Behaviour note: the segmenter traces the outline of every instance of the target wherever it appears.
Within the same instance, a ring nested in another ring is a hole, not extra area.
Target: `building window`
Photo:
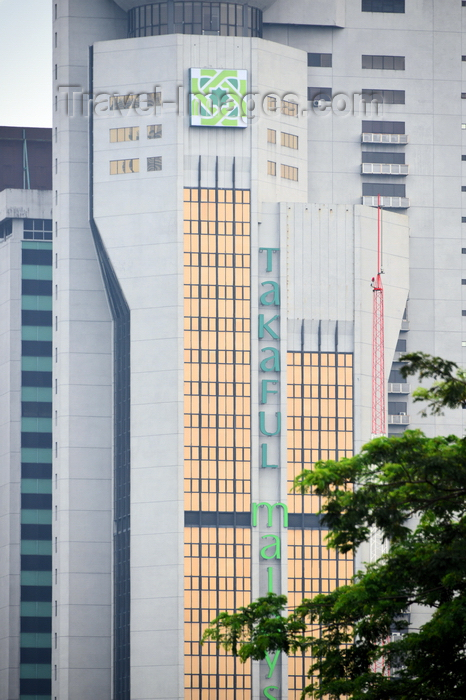
[[[276,112],[277,110],[277,100],[276,98],[269,95],[268,97],[267,95],[267,111],[272,112]]]
[[[163,125],[160,124],[156,125],[148,125],[147,128],[147,138],[150,139],[161,138],[162,136],[162,126]]]
[[[285,179],[293,180],[294,181],[298,181],[298,168],[282,164],[281,167],[281,177]]]
[[[370,102],[374,100],[386,104],[405,104],[405,90],[376,90],[362,89],[362,99]]]
[[[461,99],[466,99],[466,93],[464,92],[462,92],[461,95]]]
[[[120,160],[110,161],[110,174],[113,175],[120,174],[135,173],[139,172],[139,159],[126,159],[124,160]]]
[[[461,161],[466,161],[466,155],[462,155],[461,159],[463,160]]]
[[[147,160],[147,171],[150,172],[157,171],[161,171],[162,169],[162,156],[156,156],[154,157],[148,157]]]
[[[462,248],[461,252],[463,253],[461,254],[466,254],[466,248]]]
[[[332,87],[308,87],[308,101],[318,101],[323,100],[331,103],[332,97]]]
[[[267,129],[267,142],[272,144],[276,144],[276,131],[272,129]]]
[[[403,56],[366,55],[362,55],[362,68],[365,69],[399,70],[405,70],[405,57]]]
[[[362,8],[361,8],[363,12],[372,12],[395,13],[405,13],[405,0],[362,0]]]
[[[463,278],[461,281],[462,285],[466,285],[466,279]],[[463,248],[462,250],[464,250]]]
[[[24,239],[29,240],[52,240],[52,220],[34,219],[24,219]]]
[[[281,111],[283,115],[288,116],[294,117],[298,117],[298,104],[290,101],[282,100],[281,107]]]
[[[461,219],[462,223],[466,223],[466,217],[463,216]]]
[[[466,316],[466,310],[462,310],[462,316]]]
[[[271,161],[267,161],[267,174],[272,176],[276,176],[276,162]]]
[[[110,143],[129,141],[134,141],[139,140],[139,127],[127,127],[125,128],[120,128],[110,129]]]
[[[290,148],[294,149],[298,149],[298,136],[284,132],[282,132],[281,135],[281,145]]]
[[[12,234],[12,220],[13,219],[9,218],[0,222],[0,240],[4,239]]]
[[[308,53],[308,67],[332,67],[332,53]]]
[[[371,152],[364,151],[362,154],[362,163],[374,163],[397,164],[405,164],[405,153],[379,152]]]
[[[244,8],[242,4],[236,3],[201,2],[170,2],[160,2],[148,4],[141,2],[140,6],[130,9],[128,13],[128,37],[156,36],[176,33],[180,34],[226,36],[262,37],[262,10],[250,7]]]
[[[381,183],[363,183],[363,196],[375,196],[380,195],[384,197],[406,197],[406,186],[403,184]]]
[[[120,110],[126,110],[132,108],[139,108],[141,103],[144,109],[148,109],[148,108],[161,105],[161,92],[156,93],[141,93],[141,95],[134,94],[122,95],[116,95],[110,96],[109,103],[109,107],[111,111]]]

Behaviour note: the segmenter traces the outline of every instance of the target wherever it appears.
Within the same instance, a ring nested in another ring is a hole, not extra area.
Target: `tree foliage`
[[[371,529],[376,527],[383,538],[391,542],[388,553],[356,574],[351,584],[303,602],[288,615],[286,597],[270,594],[233,613],[223,613],[211,623],[203,638],[224,646],[242,659],[264,659],[267,652],[281,650],[287,653],[311,651],[313,660],[305,693],[313,697],[337,699],[345,696],[361,700],[465,700],[466,689],[466,439],[453,436],[429,438],[416,429],[396,438],[378,438],[365,445],[360,454],[340,461],[320,461],[312,470],[305,470],[296,480],[295,487],[323,497],[322,520],[329,530],[328,545],[343,553],[353,551],[370,538]],[[417,371],[424,378],[432,377],[436,383],[422,396],[429,401],[431,411],[438,413],[442,407],[458,405],[466,399],[466,382],[455,364],[420,354],[407,356],[406,376]],[[432,613],[419,629],[408,628],[407,617],[411,603],[427,607]]]

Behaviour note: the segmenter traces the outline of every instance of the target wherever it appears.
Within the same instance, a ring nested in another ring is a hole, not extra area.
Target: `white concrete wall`
[[[456,0],[414,0],[406,3],[406,13],[380,13],[362,12],[360,2],[346,2],[346,25],[343,30],[320,26],[293,26],[284,13],[280,18],[282,25],[265,25],[264,37],[312,52],[332,53],[333,68],[308,68],[308,86],[333,87],[333,92],[348,95],[352,105],[353,95],[367,89],[397,89],[406,91],[406,105],[384,104],[382,116],[364,115],[360,108],[339,114],[337,105],[322,112],[311,107],[309,114],[309,202],[351,204],[361,203],[362,182],[404,182],[411,206],[407,211],[410,223],[410,275],[408,352],[419,350],[450,359],[464,366],[466,362],[466,346],[463,347],[466,319],[462,314],[466,302],[461,279],[466,276],[466,261],[461,254],[463,232],[461,223],[465,195],[461,193],[465,164],[460,160],[465,148],[466,131],[460,127],[466,120],[466,104],[461,97],[465,66],[460,57],[465,51],[462,35],[466,20],[464,10]],[[361,176],[361,150],[405,151],[410,170],[407,178]],[[408,146],[361,146],[361,119],[405,121],[409,141]],[[464,410],[446,411],[444,417],[419,418],[419,406],[409,403],[410,427],[420,427],[429,434],[457,432],[462,435],[464,428]],[[362,55],[400,55],[406,58],[405,71],[361,69],[361,59]],[[266,20],[282,4],[277,3],[266,14]]]
[[[52,696],[65,700],[91,700],[111,698],[112,484],[113,377],[111,317],[89,226],[88,177],[88,119],[82,108],[82,99],[74,99],[74,110],[70,113],[66,92],[88,92],[89,45],[99,39],[110,39],[127,34],[125,14],[111,0],[58,0],[53,29],[55,40],[54,57],[58,78],[54,82],[54,157],[58,162],[53,184],[54,213],[58,234],[53,240],[55,260],[54,275],[55,315],[54,351],[58,350],[58,362],[54,365],[55,405],[59,419],[54,429],[54,454],[53,471],[57,478],[57,486],[53,491],[53,500],[58,509],[58,520],[53,522],[53,535],[58,541],[58,552],[54,555],[53,568],[57,570],[57,582],[53,586],[53,600],[58,602],[58,616],[52,618],[53,632],[58,634],[58,646],[53,651],[52,666],[57,666],[57,680],[52,680]]]
[[[183,666],[183,506],[182,493],[183,461],[183,209],[183,186],[197,186],[200,155],[202,186],[215,187],[215,160],[219,155],[219,186],[231,187],[233,157],[237,163],[236,187],[253,189],[253,236],[256,241],[260,201],[292,197],[304,201],[307,191],[306,118],[278,115],[255,119],[247,129],[223,129],[191,128],[186,108],[177,115],[177,87],[182,93],[181,105],[186,105],[189,90],[188,73],[189,67],[247,68],[252,92],[262,96],[273,90],[281,100],[290,90],[303,105],[306,83],[306,56],[301,52],[257,40],[174,35],[98,43],[95,48],[95,93],[139,94],[161,90],[164,104],[158,113],[142,117],[135,112],[99,111],[94,122],[95,148],[94,155],[95,219],[131,310],[132,432],[131,500],[132,506],[131,543],[131,577],[132,597],[131,620],[131,690],[134,700],[181,697]],[[276,155],[278,170],[281,161],[299,166],[300,178],[296,183],[277,177],[270,181],[266,172],[267,150],[267,126],[277,129]],[[140,172],[110,176],[110,160],[139,158]],[[109,143],[109,129],[140,126],[139,141]],[[280,129],[299,135],[301,147],[289,154],[280,145]],[[146,125],[162,123],[162,139],[147,140]],[[162,155],[162,172],[146,171],[146,158]]]

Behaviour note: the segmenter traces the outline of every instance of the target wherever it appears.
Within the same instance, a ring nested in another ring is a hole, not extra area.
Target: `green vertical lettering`
[[[280,307],[280,288],[278,283],[274,281],[265,281],[261,283],[261,286],[270,285],[273,287],[268,291],[263,293],[260,297],[260,303],[265,306],[273,305]],[[271,300],[267,301],[267,296],[272,295]]]
[[[267,321],[264,321],[264,314],[259,314],[259,329],[258,331],[259,335],[259,339],[263,339],[265,332],[268,332],[272,339],[279,339],[279,335],[271,328],[270,329],[269,324],[280,318],[277,314]]]
[[[268,432],[265,427],[265,412],[259,412],[260,424],[260,430],[261,434],[268,436],[275,436],[279,434],[281,430],[281,412],[275,413],[277,421],[277,426],[275,432]]]
[[[266,270],[267,272],[271,272],[273,267],[273,253],[275,252],[279,252],[280,248],[259,248],[259,252],[266,252],[267,254],[267,263]]]
[[[279,392],[276,390],[269,390],[268,387],[268,383],[273,383],[271,384],[276,385],[278,383],[276,380],[272,380],[264,379],[265,380],[261,380],[261,404],[267,404],[267,395],[270,394],[276,394]]]
[[[274,542],[263,547],[260,551],[262,558],[270,560],[271,559],[281,559],[281,544],[280,539],[277,535],[271,534],[261,536],[262,539],[269,538],[273,539]],[[273,547],[274,549],[273,553],[269,555],[266,554],[266,551]]]
[[[261,447],[261,468],[278,468],[278,464],[268,464],[268,454],[267,456],[268,449],[268,445],[266,444],[262,444]]]
[[[257,526],[257,517],[258,509],[264,505],[267,509],[267,526],[270,527],[272,526],[273,513],[273,509],[279,507],[283,508],[283,526],[288,529],[288,508],[283,502],[278,502],[272,505],[272,504],[265,502],[260,502],[258,503],[252,503],[252,526],[255,527]]]
[[[267,678],[271,678],[281,652],[277,650],[272,660],[266,652],[266,656],[265,658],[270,670],[268,675]]]
[[[273,586],[273,567],[267,567],[268,585],[268,594],[273,593],[274,593]]]
[[[260,365],[260,369],[265,372],[275,371],[278,372],[280,371],[280,351],[276,348],[271,347],[261,348],[261,352],[271,351],[272,355],[263,359]],[[268,366],[268,362],[272,361],[272,366]]]

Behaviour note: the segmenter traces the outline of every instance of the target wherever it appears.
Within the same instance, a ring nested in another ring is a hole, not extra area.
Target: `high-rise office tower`
[[[419,424],[428,431],[462,431],[462,411],[422,422],[409,407],[409,388],[399,377],[399,352],[419,349],[462,362],[462,206],[462,39],[463,7],[459,1],[409,0],[261,0],[237,3],[122,0],[60,0],[54,4],[54,350],[53,502],[54,506],[52,698],[58,700],[111,700],[299,698],[309,660],[278,655],[245,667],[223,652],[198,643],[205,625],[222,609],[233,609],[268,591],[287,593],[291,603],[349,580],[353,562],[326,549],[317,499],[290,493],[294,476],[317,460],[349,455],[371,437],[372,278],[377,274],[377,200],[381,195],[385,313],[385,366],[390,434]]]
[[[0,127],[0,467],[0,697],[8,699],[50,697],[51,676],[52,507],[51,502],[52,448],[52,284],[51,129]]]

